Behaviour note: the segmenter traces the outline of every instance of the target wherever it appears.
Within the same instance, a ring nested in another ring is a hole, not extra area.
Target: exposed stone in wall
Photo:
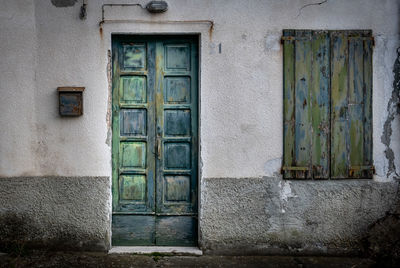
[[[397,50],[397,57],[394,64],[393,68],[394,78],[392,94],[387,106],[387,111],[388,115],[384,125],[383,133],[381,139],[382,143],[384,144],[386,148],[384,152],[387,159],[389,163],[388,170],[386,175],[389,176],[392,174],[399,176],[396,172],[396,168],[394,162],[394,158],[395,158],[393,150],[390,146],[391,142],[392,130],[392,123],[396,117],[400,114],[400,70],[400,46]]]
[[[385,216],[379,219],[370,226],[367,234],[364,239],[365,253],[369,256],[379,259],[386,259],[392,262],[396,262],[400,261],[400,190],[398,187],[393,208],[387,212]],[[400,114],[400,46],[397,50],[397,56],[393,68],[394,78],[392,94],[387,106],[388,116],[384,125],[384,131],[381,140],[386,145],[385,155],[389,162],[388,176],[393,173],[397,176],[399,176],[396,172],[396,168],[394,164],[394,152],[390,147],[392,131],[392,123],[396,117]]]

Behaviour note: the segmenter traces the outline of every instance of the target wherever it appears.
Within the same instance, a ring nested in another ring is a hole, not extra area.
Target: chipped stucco
[[[399,205],[398,194],[398,182],[378,182],[361,180],[337,181],[283,181],[279,178],[269,177],[260,178],[205,178],[202,185],[203,193],[203,210],[200,222],[202,245],[206,253],[213,254],[301,254],[359,254],[362,250],[362,240],[367,233],[369,226],[383,217],[394,208]]]
[[[108,62],[107,63],[107,73],[108,89],[107,110],[106,118],[107,126],[107,132],[106,145],[111,146],[112,125],[112,61],[111,50],[108,50],[107,55]]]
[[[391,146],[391,142],[393,131],[392,125],[393,125],[395,119],[399,120],[400,110],[400,63],[400,46],[397,50],[397,57],[395,60],[393,67],[393,75],[394,75],[392,92],[386,108],[387,113],[387,117],[383,127],[383,133],[381,137],[381,141],[385,146],[385,150],[384,152],[388,162],[388,164],[386,176],[390,177],[392,174],[399,178],[399,174],[397,171],[395,163],[395,155],[393,150]]]

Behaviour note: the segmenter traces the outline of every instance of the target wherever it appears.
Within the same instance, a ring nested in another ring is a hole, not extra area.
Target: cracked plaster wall
[[[147,34],[152,33],[200,33],[200,82],[201,198],[200,203],[202,242],[208,248],[215,244],[214,237],[227,242],[234,232],[249,243],[263,239],[266,246],[271,240],[276,247],[288,246],[287,238],[278,235],[274,241],[267,237],[263,233],[271,233],[285,222],[284,216],[275,217],[276,224],[263,224],[268,215],[293,215],[294,199],[304,211],[311,197],[313,204],[330,204],[321,216],[325,213],[332,219],[339,202],[332,202],[332,198],[340,197],[340,191],[347,189],[346,213],[353,213],[363,218],[358,221],[329,221],[334,230],[350,230],[349,234],[358,237],[366,225],[381,217],[380,212],[366,213],[367,207],[351,205],[359,200],[361,189],[370,185],[371,192],[363,197],[367,202],[380,204],[382,212],[388,209],[397,195],[390,189],[396,186],[395,178],[400,171],[400,126],[398,114],[394,113],[393,82],[394,77],[393,68],[399,45],[399,2],[395,0],[376,1],[372,0],[332,1],[285,0],[279,1],[175,0],[168,1],[169,9],[165,14],[151,15],[138,7],[110,8],[105,11],[106,19],[177,20],[207,19],[216,22],[210,37],[208,24],[177,24],[115,23],[105,24],[100,33],[98,24],[101,19],[101,3],[117,3],[121,1],[88,1],[87,20],[79,20],[80,2],[40,0],[35,1],[21,0],[10,1],[0,0],[0,49],[2,59],[0,63],[0,120],[3,127],[0,139],[0,177],[13,179],[19,177],[29,180],[38,176],[91,176],[111,177],[111,161],[109,104],[108,51],[111,47],[111,33]],[[279,173],[282,154],[282,48],[279,41],[283,29],[372,29],[376,41],[373,57],[373,157],[377,173],[372,181],[306,182],[282,182]],[[84,99],[84,116],[77,118],[59,118],[56,91],[57,86],[85,86]],[[329,225],[318,223],[313,230],[296,214],[291,228],[298,231],[314,231],[316,236],[299,234],[297,241],[315,242],[318,234],[322,234],[321,247],[336,237],[332,232],[325,232]],[[227,217],[231,200],[238,207],[237,212],[250,221],[233,221]],[[232,196],[221,193],[223,200],[213,192],[223,191],[225,187]],[[70,2],[70,6],[58,7],[53,2]],[[287,183],[295,185],[291,192],[297,196],[289,196]],[[257,185],[264,190],[250,194]],[[253,220],[259,224],[251,224],[250,232],[245,227]],[[225,184],[219,182],[219,178],[228,178]],[[325,185],[332,190],[324,195]],[[21,189],[11,188],[17,195]],[[215,204],[223,205],[219,211]],[[308,193],[305,186],[309,187],[312,194]],[[238,245],[237,239],[231,246]],[[141,5],[148,2],[140,0]],[[266,208],[259,211],[258,206]]]
[[[279,178],[269,177],[240,179],[230,178],[213,178],[205,179],[203,183],[203,207],[201,219],[203,248],[208,253],[219,254],[359,254],[363,248],[363,239],[368,232],[369,226],[378,219],[384,217],[388,211],[393,212],[399,203],[398,196],[399,182],[380,182],[355,180],[347,181],[283,181]]]

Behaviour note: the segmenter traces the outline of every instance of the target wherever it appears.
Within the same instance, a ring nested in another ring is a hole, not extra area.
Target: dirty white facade
[[[400,172],[400,122],[396,107],[393,66],[397,58],[396,50],[400,45],[399,0],[312,1],[308,0],[258,1],[168,0],[168,12],[153,15],[138,6],[105,8],[105,19],[118,21],[103,24],[100,30],[103,3],[139,3],[145,6],[147,1],[87,1],[87,19],[78,19],[82,1],[15,0],[0,2],[0,120],[1,124],[0,150],[0,235],[3,241],[19,239],[38,246],[91,250],[107,250],[111,248],[111,185],[112,167],[111,90],[111,35],[116,33],[133,35],[172,34],[190,34],[199,36],[199,108],[198,245],[204,252],[261,254],[282,253],[343,254],[359,252],[361,239],[368,233],[368,227],[399,205],[398,176]],[[371,30],[375,41],[373,52],[373,163],[377,172],[371,180],[284,180],[281,176],[283,149],[283,52],[280,40],[284,29],[349,30]],[[79,118],[65,118],[58,115],[57,89],[61,86],[83,86],[84,113]],[[214,22],[213,28],[204,22],[182,23],[178,21],[207,21]],[[66,2],[66,7],[57,6],[54,2]]]

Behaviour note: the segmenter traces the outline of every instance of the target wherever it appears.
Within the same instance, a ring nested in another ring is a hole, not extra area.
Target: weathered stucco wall
[[[283,181],[279,178],[263,177],[242,179],[228,178],[215,178],[205,179],[204,184],[202,218],[203,249],[213,254],[351,254],[359,254],[365,246],[364,241],[370,225],[389,211],[393,212],[399,201],[396,197],[398,193],[398,182],[348,181]]]
[[[13,250],[17,252],[25,247],[43,247],[61,250],[77,249],[99,251],[107,249],[109,245],[110,235],[110,220],[108,216],[109,198],[109,177],[20,177],[0,179],[0,201],[1,205],[0,214],[0,251],[6,250]]]
[[[304,247],[310,250],[329,253],[330,246],[340,251],[352,250],[369,225],[385,214],[396,201],[398,183],[394,180],[400,173],[400,122],[393,93],[393,65],[397,56],[396,49],[399,45],[399,2],[395,0],[319,1],[303,0],[264,1],[170,0],[168,12],[152,16],[140,7],[106,8],[105,19],[135,19],[148,21],[183,20],[212,20],[216,25],[210,34],[208,23],[107,23],[99,30],[102,1],[88,1],[87,20],[79,20],[80,2],[68,1],[67,7],[49,0],[22,0],[10,1],[0,0],[0,115],[2,134],[0,138],[0,185],[7,185],[7,198],[0,196],[0,218],[10,212],[24,214],[27,210],[16,203],[11,196],[24,196],[27,203],[37,195],[24,195],[28,188],[16,185],[23,180],[38,195],[59,195],[59,200],[65,199],[80,212],[59,214],[48,199],[43,199],[42,205],[29,207],[32,212],[44,211],[38,222],[47,222],[51,211],[57,216],[52,219],[60,228],[88,209],[88,205],[79,201],[79,182],[85,180],[104,194],[94,196],[89,201],[96,209],[90,231],[82,225],[73,225],[72,232],[83,233],[94,231],[109,233],[110,185],[103,182],[111,176],[111,161],[109,103],[109,80],[107,75],[108,51],[111,47],[111,33],[143,34],[162,33],[200,33],[200,139],[201,143],[200,184],[200,218],[201,244],[206,250],[240,249],[243,241],[252,249],[283,249]],[[373,156],[377,173],[372,181],[283,181],[278,173],[282,155],[282,49],[280,42],[282,29],[372,29],[376,42],[373,58]],[[84,99],[84,116],[77,118],[59,118],[56,90],[57,86],[85,86]],[[60,191],[64,184],[53,183],[54,177],[69,178],[72,189],[76,189],[76,199]],[[39,232],[46,237],[59,237],[60,229],[38,224]],[[46,180],[53,188],[44,187],[35,180]],[[105,3],[119,3],[128,1],[109,0]],[[107,235],[103,235],[105,248],[109,240]],[[145,6],[147,1],[138,0]]]

